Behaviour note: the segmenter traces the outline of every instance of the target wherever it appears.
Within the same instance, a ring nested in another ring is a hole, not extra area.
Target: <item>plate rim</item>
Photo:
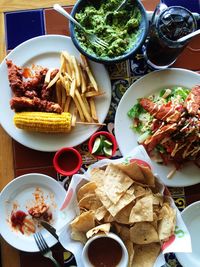
[[[20,132],[13,133],[13,127],[11,128],[7,127],[4,122],[3,116],[0,116],[0,124],[7,134],[13,139],[23,145],[27,147],[38,151],[49,152],[54,152],[64,146],[70,146],[70,144],[62,140],[62,144],[56,143],[50,144],[52,139],[48,139],[48,145],[41,146],[41,143],[37,145],[37,138],[41,139],[40,135],[42,136],[42,140],[45,140],[45,136],[40,133],[25,133],[24,137]],[[16,58],[16,54],[23,49],[28,47],[33,42],[44,42],[49,39],[49,41],[54,40],[54,41],[58,40],[61,44],[64,40],[71,43],[70,48],[76,50],[78,54],[79,52],[74,45],[70,37],[68,36],[56,34],[46,34],[48,35],[43,35],[31,38],[23,42],[13,49],[10,53],[5,56],[0,65],[0,76],[2,70],[4,67],[6,59],[12,59],[13,54]],[[107,87],[106,91],[106,101],[103,103],[107,103],[106,111],[100,122],[104,121],[109,111],[111,100],[112,95],[111,90],[111,81],[107,70],[104,65],[99,63],[93,62],[89,60],[96,68],[102,68],[103,72],[105,75],[107,85],[105,86]],[[89,133],[97,131],[101,126],[90,126],[88,133],[84,132],[83,135],[87,135],[80,141],[72,142],[72,146],[76,146],[81,144],[90,138],[90,134]],[[58,140],[61,135],[63,139],[64,134],[57,134]],[[30,56],[26,56],[26,60],[22,60],[25,62],[29,60]],[[0,107],[0,113],[3,114],[3,108]],[[35,53],[33,57],[35,57],[39,54]],[[83,131],[79,130],[81,131],[80,135],[81,137]],[[10,122],[13,118],[13,115],[10,119]],[[57,52],[56,48],[54,52]],[[36,135],[36,140],[34,136],[34,135]],[[33,135],[33,141],[31,139]],[[21,129],[16,129],[17,131]],[[66,49],[67,51],[67,46]],[[99,100],[102,101],[104,100]],[[81,126],[76,126],[79,127]]]
[[[148,78],[152,76],[160,74],[158,73],[162,73],[166,72],[170,74],[168,75],[174,75],[172,74],[176,72],[179,73],[186,73],[192,75],[200,80],[200,75],[197,73],[193,71],[181,68],[167,68],[169,69],[157,70],[153,71],[139,78],[133,83],[130,85],[122,97],[118,105],[115,117],[114,124],[115,133],[116,139],[118,143],[119,150],[120,150],[123,156],[124,156],[130,152],[125,150],[127,149],[122,148],[125,147],[120,143],[119,138],[119,127],[115,127],[120,123],[117,123],[121,120],[117,117],[120,117],[120,110],[123,102],[123,98],[126,99],[129,94],[134,87],[136,85],[142,81],[144,79],[150,79]],[[170,183],[171,180],[173,181],[174,177],[171,178],[173,179],[168,179],[167,182],[167,183],[161,177],[161,179],[166,186],[175,187],[180,187],[185,186],[183,187],[194,185],[198,183],[200,183],[200,178],[198,181],[197,179],[193,181],[192,182],[190,178],[188,178],[188,181],[183,184],[180,184],[180,185],[174,182],[175,183]],[[156,164],[152,159],[153,167],[154,171],[156,171],[155,166],[157,165]],[[134,103],[134,98],[133,100],[133,105]],[[133,138],[134,140],[134,136],[133,134]],[[145,97],[145,92],[144,95]]]
[[[194,209],[195,206],[199,206],[200,208],[200,200],[196,201],[187,206],[181,213],[181,215],[183,218],[184,221],[184,215],[187,214],[188,211]],[[178,260],[181,264],[184,267],[189,267],[183,264],[185,264],[185,263],[183,258],[181,257],[185,254],[183,253],[178,252],[180,253],[175,253],[176,256]],[[200,209],[198,215],[200,216]],[[191,255],[193,254],[191,253],[190,253]],[[187,228],[187,225],[186,226]]]
[[[36,178],[36,183],[37,185],[37,181],[41,180],[41,176],[43,180],[50,181],[58,188],[55,190],[59,190],[59,194],[63,194],[63,202],[66,195],[66,192],[62,185],[57,182],[54,178],[48,175],[42,173],[38,173],[34,172],[35,173],[29,173],[21,175],[15,178],[11,181],[4,187],[0,193],[0,201],[1,205],[0,210],[4,215],[3,211],[3,207],[4,205],[3,200],[4,196],[9,188],[12,188],[13,186],[17,188],[19,181],[21,181],[24,185],[29,183],[29,179],[27,179],[31,176],[35,176],[33,177]],[[39,252],[39,250],[35,243],[34,242],[33,248],[18,245],[12,243],[10,239],[8,240],[4,230],[2,230],[0,234],[4,240],[12,246],[21,251],[28,252]],[[49,232],[44,229],[46,235],[48,239],[47,241],[49,246],[51,247],[53,246],[58,242]],[[0,221],[0,225],[4,224],[4,221],[7,219],[5,217],[1,216]],[[55,192],[54,187],[49,187],[51,188],[53,192]],[[22,240],[24,241],[20,243],[24,244],[25,240]],[[9,227],[7,227],[7,228],[9,232]],[[21,239],[22,238],[17,239],[20,241]],[[12,232],[11,229],[10,232]],[[47,185],[48,187],[48,182]],[[58,209],[59,211],[59,206]]]

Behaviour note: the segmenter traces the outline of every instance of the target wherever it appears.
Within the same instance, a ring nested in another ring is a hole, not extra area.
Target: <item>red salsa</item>
[[[94,267],[116,267],[119,263],[122,257],[122,249],[119,243],[113,239],[108,237],[101,237],[103,238],[98,238],[96,239],[92,242],[91,243],[88,248],[88,256],[89,260]]]

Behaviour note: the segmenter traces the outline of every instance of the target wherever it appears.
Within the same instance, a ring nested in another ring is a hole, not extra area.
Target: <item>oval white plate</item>
[[[2,191],[0,195],[0,224],[1,234],[4,239],[11,245],[16,248],[23,251],[32,252],[40,251],[39,250],[34,240],[33,235],[29,235],[23,234],[19,231],[13,229],[8,220],[9,220],[13,207],[14,202],[18,204],[18,209],[23,211],[27,214],[27,209],[26,204],[34,200],[34,195],[35,189],[39,187],[43,193],[44,198],[46,203],[50,205],[53,216],[53,220],[52,225],[57,229],[63,222],[63,214],[59,210],[64,200],[66,193],[65,189],[55,180],[53,178],[43,174],[35,173],[29,173],[16,178],[7,185]],[[50,247],[57,243],[57,240],[48,232],[46,230],[41,228],[41,232],[43,235],[47,243]]]
[[[200,233],[199,229],[200,223],[200,201],[198,201],[193,203],[184,209],[181,214],[184,221],[191,236],[192,246],[192,253],[176,253],[176,256],[179,261],[182,265],[184,267],[199,267],[200,265],[200,245],[199,247]]]
[[[129,88],[123,96],[118,106],[115,118],[115,133],[119,148],[121,152],[124,156],[129,153],[132,149],[138,145],[137,140],[138,136],[130,127],[132,123],[130,118],[127,115],[127,113],[130,109],[137,101],[137,99],[143,97],[148,96],[166,87],[166,88],[177,85],[186,87],[191,88],[197,84],[200,84],[200,75],[188,70],[182,69],[177,69],[167,69],[159,71],[155,71],[148,74],[141,78],[130,86]],[[152,161],[154,171],[158,174],[165,185],[174,187],[181,186],[187,186],[199,183],[200,181],[200,169],[192,163],[185,164],[182,170],[176,172],[174,176],[170,179],[166,179],[168,174],[172,168],[172,166],[168,166],[160,165],[156,162]]]
[[[91,125],[90,126],[78,125],[68,134],[48,134],[28,132],[18,129],[14,126],[13,121],[14,112],[10,109],[9,102],[12,96],[11,90],[9,85],[6,64],[4,59],[0,67],[0,85],[3,90],[1,90],[0,105],[0,123],[7,133],[14,139],[20,143],[30,148],[41,151],[55,151],[65,146],[76,146],[87,140],[99,127]],[[13,63],[19,66],[31,66],[32,64],[39,65],[50,68],[55,68],[60,66],[60,51],[67,50],[71,54],[79,58],[79,52],[75,47],[69,37],[58,35],[46,35],[31,39],[21,44],[8,54],[7,59],[11,59]],[[91,67],[95,77],[99,86],[105,93],[104,95],[96,98],[96,105],[98,117],[101,124],[105,119],[110,106],[111,96],[111,87],[109,75],[103,65],[90,61]]]

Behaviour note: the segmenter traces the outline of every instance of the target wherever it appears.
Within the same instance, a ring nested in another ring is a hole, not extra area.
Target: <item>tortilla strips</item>
[[[159,184],[155,182],[154,176],[150,169],[143,171],[142,166],[137,163],[122,164],[114,164],[110,163],[102,168],[94,168],[90,170],[91,181],[80,187],[77,192],[77,198],[79,207],[81,214],[74,219],[71,224],[71,237],[75,240],[79,240],[84,244],[89,237],[100,234],[105,234],[113,230],[121,237],[127,249],[129,256],[129,266],[139,267],[143,266],[148,267],[153,267],[157,257],[160,253],[163,242],[167,241],[174,232],[176,221],[176,213],[174,209],[170,204],[167,197],[163,195]]]

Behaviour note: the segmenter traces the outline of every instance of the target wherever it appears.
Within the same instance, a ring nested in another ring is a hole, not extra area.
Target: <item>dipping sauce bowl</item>
[[[126,248],[123,242],[119,236],[115,234],[110,232],[111,233],[103,234],[99,234],[92,237],[87,241],[83,249],[82,253],[82,257],[83,263],[85,267],[94,267],[92,266],[99,267],[103,266],[106,267],[113,267],[117,266],[122,267],[127,267],[128,265],[128,253]]]
[[[64,147],[57,151],[53,159],[53,165],[56,171],[62,175],[66,176],[70,176],[78,172],[81,167],[82,163],[82,158],[80,153],[75,148],[71,147]]]

